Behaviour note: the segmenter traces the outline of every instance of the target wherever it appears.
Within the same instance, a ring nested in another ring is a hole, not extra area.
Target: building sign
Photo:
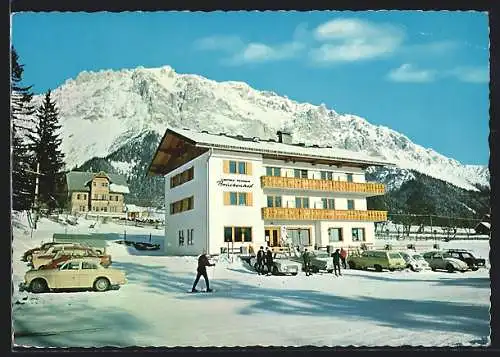
[[[219,186],[228,187],[250,188],[251,188],[255,185],[249,180],[245,179],[240,179],[224,178],[217,181],[216,181]]]

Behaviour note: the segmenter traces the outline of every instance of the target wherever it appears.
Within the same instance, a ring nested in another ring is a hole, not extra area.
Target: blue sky
[[[387,126],[404,134],[417,143],[467,164],[487,165],[489,157],[489,39],[488,18],[485,12],[419,12],[415,11],[325,12],[242,12],[211,12],[37,13],[14,13],[12,20],[12,41],[25,67],[24,83],[33,85],[36,94],[56,87],[84,70],[116,69],[170,65],[179,73],[195,73],[218,81],[229,80],[243,80],[256,89],[269,90],[301,102],[322,103],[340,113],[357,114],[374,124]]]

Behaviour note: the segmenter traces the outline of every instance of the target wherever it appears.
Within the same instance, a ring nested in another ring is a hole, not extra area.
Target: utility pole
[[[34,229],[38,228],[37,227],[38,215],[39,204],[38,206],[39,196],[39,183],[40,169],[40,165],[38,161],[37,163],[37,167],[35,179],[35,193],[33,209],[34,217],[34,221],[33,219],[34,225]]]

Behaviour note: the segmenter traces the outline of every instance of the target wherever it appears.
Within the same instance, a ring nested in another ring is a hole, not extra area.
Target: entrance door
[[[268,246],[273,247],[281,246],[280,245],[280,238],[279,240],[280,234],[280,227],[267,227],[269,228],[265,228],[265,233],[266,241],[268,242]]]

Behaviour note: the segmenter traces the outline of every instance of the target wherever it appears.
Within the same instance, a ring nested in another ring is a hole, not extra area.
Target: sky
[[[18,13],[12,15],[11,39],[24,67],[23,84],[32,86],[36,94],[59,86],[82,71],[117,70],[127,68],[172,66],[176,72],[197,74],[218,81],[243,81],[258,90],[268,90],[300,102],[325,105],[339,113],[359,115],[373,124],[386,126],[403,134],[416,143],[466,164],[488,165],[489,156],[489,37],[488,16],[486,12],[420,11],[392,11],[236,12],[184,12]]]

